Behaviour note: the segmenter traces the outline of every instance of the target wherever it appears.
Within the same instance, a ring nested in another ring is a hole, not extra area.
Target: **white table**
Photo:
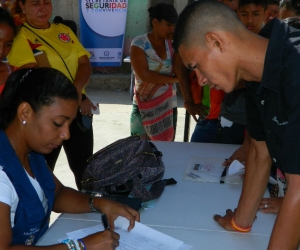
[[[182,178],[190,157],[221,158],[225,158],[231,155],[238,146],[230,145],[171,142],[155,142],[159,150],[163,152],[163,160],[166,167],[165,178],[173,178],[179,182],[175,185],[166,187],[162,195],[158,200],[154,208],[147,209],[141,212],[141,222],[155,229],[185,242],[186,244],[193,245],[195,250],[205,249],[208,250],[226,249],[253,250],[262,250],[266,249],[271,232],[275,219],[275,215],[269,214],[258,213],[251,232],[246,234],[234,232],[229,232],[222,229],[213,219],[213,214],[224,214],[227,208],[234,209],[237,204],[241,190],[241,184],[227,184],[184,181]],[[61,215],[54,223],[39,242],[39,245],[43,245],[54,244],[68,232],[100,223],[100,216],[97,214],[90,213],[81,215],[65,214]]]

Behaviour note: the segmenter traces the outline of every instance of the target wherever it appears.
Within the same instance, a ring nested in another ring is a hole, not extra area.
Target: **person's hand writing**
[[[92,109],[95,110],[98,108],[92,103],[88,97],[85,98],[85,99],[80,102],[80,106],[79,107],[81,111],[82,116],[83,115],[86,115],[91,116],[92,114]]]
[[[195,116],[198,115],[200,119],[205,119],[209,111],[209,108],[201,104],[196,104],[187,102],[184,106],[186,108],[190,115],[192,115],[193,119],[197,122],[198,120],[199,119]]]
[[[104,230],[106,231],[99,232],[88,236],[82,239],[82,240],[86,246],[87,249],[92,250],[100,250],[98,249],[105,250],[115,250],[119,245],[119,238],[120,238],[119,234],[109,230]]]
[[[231,224],[231,220],[234,215],[234,211],[230,210],[232,209],[227,209],[226,211],[226,215],[222,217],[221,215],[214,215],[213,218],[217,223],[219,223],[220,226],[229,231],[236,231],[232,228]]]
[[[98,208],[101,212],[106,214],[108,219],[109,226],[112,231],[114,230],[114,222],[117,218],[119,216],[125,217],[129,220],[129,224],[128,231],[129,231],[134,227],[135,223],[135,221],[140,221],[140,216],[139,212],[123,204],[110,200],[103,198],[95,198],[94,201],[95,208]]]
[[[261,212],[266,213],[278,213],[283,201],[283,197],[275,197],[273,198],[263,198],[260,204],[259,208]]]

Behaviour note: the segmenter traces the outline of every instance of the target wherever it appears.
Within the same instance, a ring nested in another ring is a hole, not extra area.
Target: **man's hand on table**
[[[227,209],[226,211],[226,215],[222,217],[221,215],[214,215],[213,219],[218,223],[219,223],[220,226],[229,231],[236,231],[232,228],[231,223],[231,219],[232,219],[234,215],[234,211],[230,210],[232,209]]]

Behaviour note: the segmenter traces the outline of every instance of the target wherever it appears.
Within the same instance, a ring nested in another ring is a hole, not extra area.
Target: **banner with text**
[[[93,66],[121,66],[123,54],[124,36],[126,23],[128,0],[81,0],[80,9],[80,40],[83,45],[91,54],[90,60]]]

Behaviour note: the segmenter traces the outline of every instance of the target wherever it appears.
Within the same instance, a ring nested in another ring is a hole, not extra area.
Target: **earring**
[[[26,124],[26,120],[23,120],[22,123],[24,126]]]

